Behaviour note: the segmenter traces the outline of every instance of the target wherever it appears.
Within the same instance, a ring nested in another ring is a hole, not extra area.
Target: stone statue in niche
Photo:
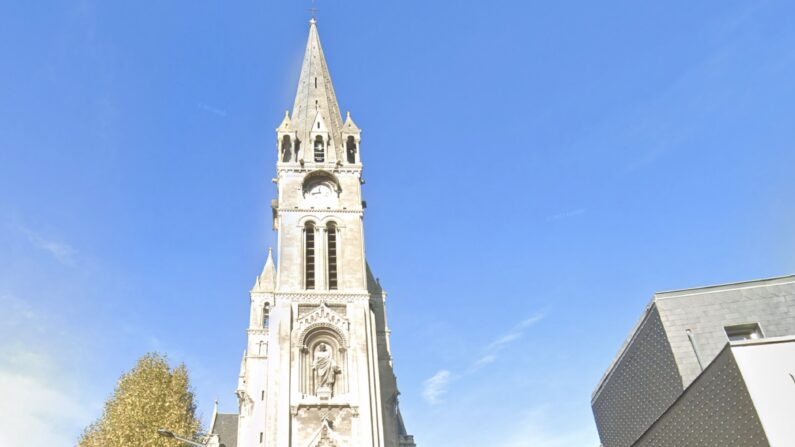
[[[329,346],[325,343],[321,343],[315,350],[312,368],[315,375],[316,382],[316,393],[319,398],[326,399],[332,397],[333,390],[336,379],[336,374],[341,373],[341,369],[337,366],[332,352]]]

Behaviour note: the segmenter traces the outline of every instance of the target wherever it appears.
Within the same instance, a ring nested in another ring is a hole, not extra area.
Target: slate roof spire
[[[341,140],[342,118],[321,44],[315,18],[310,20],[309,35],[302,67],[290,124],[292,130],[296,131],[299,139],[307,142],[309,133],[319,114],[325,122],[336,148],[341,148]]]

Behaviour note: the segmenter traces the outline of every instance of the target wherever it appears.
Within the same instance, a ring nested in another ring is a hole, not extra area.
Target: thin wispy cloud
[[[548,216],[547,219],[548,222],[556,221],[569,218],[580,216],[586,213],[586,208],[579,208],[577,209],[571,210],[564,212]]]
[[[500,336],[487,345],[483,350],[484,354],[472,363],[471,367],[461,374],[456,374],[449,370],[445,369],[440,370],[423,382],[422,396],[426,403],[430,405],[437,405],[443,402],[444,398],[448,391],[452,381],[465,375],[473,373],[482,367],[497,361],[500,353],[504,348],[524,335],[528,328],[543,320],[545,314],[537,313],[521,321],[517,324],[507,333]]]
[[[474,363],[474,367],[479,367],[487,365],[492,363],[496,361],[497,359],[497,355],[493,354],[486,354],[480,358]]]
[[[224,110],[207,104],[199,101],[198,106],[200,109],[212,114],[223,117],[227,117],[228,116],[228,112]]]
[[[0,315],[0,338],[11,336],[16,339],[24,332],[39,335],[44,334],[51,325],[46,316],[34,309],[30,302],[10,293],[4,292],[0,294],[0,308],[4,310]]]
[[[18,224],[17,227],[22,233],[26,235],[30,243],[35,247],[48,253],[59,262],[65,265],[73,266],[75,263],[75,257],[78,251],[69,244],[48,239],[37,232],[27,227]]]
[[[453,377],[451,372],[447,370],[440,370],[434,375],[423,382],[422,398],[430,405],[436,405],[442,402],[445,395],[449,389],[449,385]]]
[[[485,350],[485,354],[474,363],[473,367],[476,368],[495,362],[498,358],[498,354],[509,344],[515,341],[523,336],[528,328],[543,320],[544,315],[540,313],[531,316],[523,320],[511,329],[511,331],[499,337],[486,346]]]

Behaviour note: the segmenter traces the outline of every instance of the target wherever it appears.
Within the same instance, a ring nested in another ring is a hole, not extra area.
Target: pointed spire
[[[213,411],[211,419],[211,424],[209,433],[215,433],[216,424],[218,412],[218,399],[216,398],[214,402]]]
[[[257,278],[255,285],[252,292],[271,292],[275,291],[276,279],[276,270],[272,255],[272,248],[269,248],[267,260],[262,272]]]
[[[281,131],[286,132],[290,130],[291,119],[290,118],[289,111],[285,111],[285,115],[282,122],[281,123],[277,129],[277,131]]]
[[[319,112],[325,121],[329,132],[337,149],[341,148],[340,139],[340,132],[342,128],[342,122],[341,115],[324,54],[321,45],[315,19],[311,19],[309,35],[293,110],[291,122],[292,130],[298,131],[298,138],[306,142]]]
[[[353,133],[361,131],[351,117],[350,111],[346,111],[346,119],[344,125],[343,123],[343,128],[345,132]]]

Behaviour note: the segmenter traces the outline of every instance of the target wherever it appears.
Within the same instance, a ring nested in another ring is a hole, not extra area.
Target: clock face
[[[324,182],[324,183],[315,184],[308,192],[308,196],[315,198],[328,198],[333,196],[334,194],[330,186]]]
[[[338,195],[334,184],[328,181],[321,181],[310,184],[305,191],[304,196],[308,204],[312,206],[325,207],[336,206],[338,199]]]

